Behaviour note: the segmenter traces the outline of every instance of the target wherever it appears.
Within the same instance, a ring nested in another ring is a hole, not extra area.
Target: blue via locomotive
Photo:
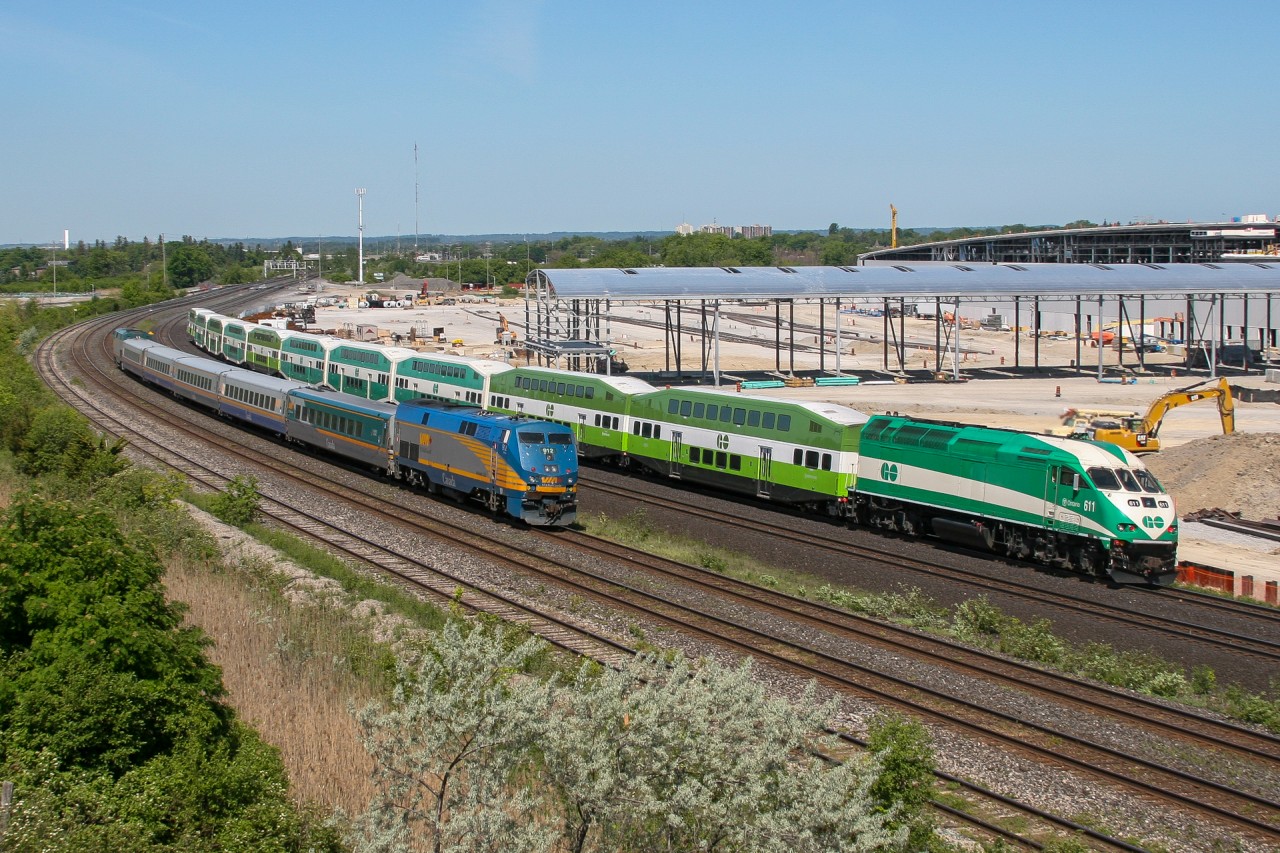
[[[379,402],[239,368],[212,359],[186,354],[125,330],[118,330],[113,341],[116,362],[125,372],[230,419],[262,428],[293,442],[328,452],[385,475],[460,500],[478,500],[495,513],[540,526],[568,526],[576,520],[578,459],[573,433],[565,426],[422,399],[395,404]]]

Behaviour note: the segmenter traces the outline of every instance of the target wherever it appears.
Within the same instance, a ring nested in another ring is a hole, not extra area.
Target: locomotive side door
[[[1048,468],[1045,499],[1045,519],[1047,528],[1065,533],[1074,533],[1078,531],[1080,520],[1076,499],[1079,489],[1078,475],[1068,467],[1053,465]]]
[[[681,478],[682,474],[682,432],[678,430],[673,430],[671,434],[670,451],[669,475],[674,478]]]
[[[770,497],[771,483],[772,473],[771,469],[772,459],[772,448],[767,446],[760,446],[760,452],[758,464],[757,487],[757,494],[761,497]]]

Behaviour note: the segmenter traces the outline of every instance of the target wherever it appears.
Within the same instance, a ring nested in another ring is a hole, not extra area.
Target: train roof
[[[224,382],[280,393],[288,392],[298,387],[299,383],[295,381],[242,368],[237,368],[224,375]]]
[[[919,427],[925,430],[938,430],[946,435],[946,442],[957,437],[985,444],[994,449],[998,447],[1000,453],[1015,453],[1026,451],[1044,454],[1055,450],[1074,458],[1084,467],[1125,465],[1129,467],[1145,467],[1139,458],[1114,444],[976,424],[934,420],[898,415],[876,415],[871,418],[878,424],[886,422],[890,425]],[[863,433],[863,440],[879,440],[880,430],[873,428]],[[926,439],[920,446],[933,446]]]
[[[657,386],[651,384],[644,380],[631,376],[590,373],[535,366],[517,366],[512,369],[523,374],[554,377],[559,381],[568,381],[571,377],[574,381],[593,382],[607,386],[622,394],[641,394],[659,390]]]
[[[314,341],[324,348],[330,350],[337,347],[338,345],[350,343],[349,340],[326,334],[302,331],[295,331],[288,339],[282,342],[282,345],[286,345],[290,342],[310,340]]]
[[[733,400],[735,405],[747,407],[753,404],[766,404],[802,410],[842,426],[856,426],[866,423],[869,416],[859,410],[833,403],[822,401],[793,400],[762,395],[744,396],[736,391],[725,388],[708,388],[692,386],[678,386],[652,390],[663,396],[674,395],[704,395]]]
[[[515,368],[508,364],[494,360],[455,355],[447,353],[423,352],[414,350],[415,356],[424,360],[451,364],[469,368],[483,375],[495,375],[507,372]]]
[[[408,358],[423,355],[417,351],[403,347],[389,346],[373,342],[364,342],[338,338],[343,345],[354,350],[375,352],[392,363],[402,361]],[[336,345],[333,350],[340,349]]]
[[[395,412],[398,404],[381,401],[374,401],[344,392],[335,391],[325,386],[304,385],[294,382],[291,396],[304,400],[334,405],[354,411],[380,416],[386,416]]]
[[[145,355],[176,364],[181,364],[215,374],[239,370],[240,369],[228,363],[200,355],[195,355],[168,346],[152,339],[138,337],[124,340],[122,346],[131,349],[136,350]]]
[[[571,431],[570,427],[524,415],[515,415],[499,412],[487,411],[473,406],[450,401],[439,400],[427,397],[419,397],[404,401],[399,404],[402,409],[429,410],[456,415],[460,418],[487,422],[496,425],[504,425],[514,429],[532,425],[544,431],[549,427],[565,431]]]

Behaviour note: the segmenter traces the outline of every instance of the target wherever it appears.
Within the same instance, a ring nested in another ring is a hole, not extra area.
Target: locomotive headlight
[[[558,473],[558,465],[547,465],[543,467],[545,473],[554,474]]]

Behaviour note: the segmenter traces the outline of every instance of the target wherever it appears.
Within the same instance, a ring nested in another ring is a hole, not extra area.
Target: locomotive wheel
[[[1084,545],[1073,548],[1072,560],[1077,570],[1084,574],[1095,575],[1099,574],[1099,563],[1097,559],[1096,551],[1092,545]]]

